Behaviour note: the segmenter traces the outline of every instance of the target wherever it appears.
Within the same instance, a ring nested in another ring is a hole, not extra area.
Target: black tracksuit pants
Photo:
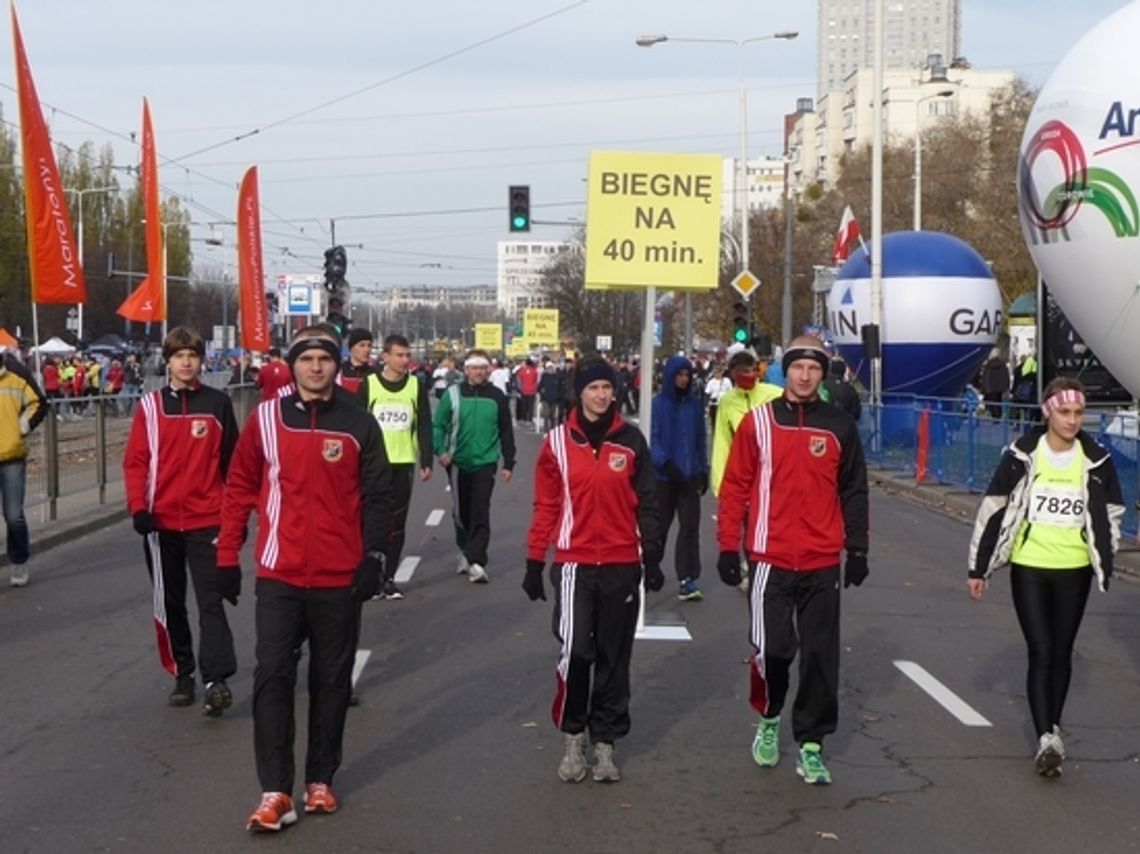
[[[470,564],[477,564],[485,568],[487,564],[490,535],[490,507],[497,466],[493,463],[469,471],[452,464],[449,471],[452,489],[453,509],[453,519],[456,529],[456,541]]]
[[[700,579],[701,571],[699,534],[701,509],[701,499],[698,479],[690,479],[679,484],[669,480],[657,482],[657,499],[662,529],[661,533],[663,546],[667,541],[674,516],[678,517],[679,529],[674,549],[674,568],[678,582],[687,578]]]
[[[799,651],[799,682],[792,715],[793,734],[797,743],[818,742],[836,730],[838,717],[839,631],[839,567],[804,572],[787,570],[762,563],[753,565],[750,592],[751,642],[756,651],[752,659],[750,703],[764,717],[777,717],[782,710],[788,690],[790,667]]]
[[[292,794],[295,773],[294,746],[295,735],[294,700],[297,677],[298,649],[307,638],[309,651],[308,689],[309,693],[308,743],[305,767],[305,783],[317,782],[330,783],[342,760],[343,733],[349,701],[360,610],[349,588],[304,588],[261,577],[256,583],[256,665],[253,696],[254,738],[257,769],[262,790]]]
[[[400,562],[406,536],[406,524],[417,466],[413,463],[409,464],[390,464],[392,473],[391,488],[390,529],[385,555],[386,567],[388,578],[393,578]]]
[[[1076,569],[1038,569],[1014,564],[1011,569],[1011,590],[1016,612],[1028,649],[1027,695],[1037,735],[1052,732],[1053,725],[1059,725],[1071,678],[1073,648],[1089,595],[1093,573],[1090,566]]]
[[[610,565],[590,566],[568,563],[552,565],[550,578],[555,594],[553,629],[562,646],[557,668],[557,687],[552,709],[553,722],[563,732],[575,734],[588,730],[591,743],[612,742],[629,732],[630,664],[639,607],[641,569],[639,565]]]
[[[192,583],[198,607],[199,639],[198,665],[204,683],[225,680],[233,676],[237,668],[233,638],[217,583],[216,550],[214,543],[219,529],[212,527],[186,532],[159,531],[144,537],[144,553],[148,572],[155,587],[161,584],[161,596],[165,612],[171,654],[176,665],[178,678],[193,678],[196,668],[187,604],[188,581]],[[155,567],[161,569],[156,581]]]

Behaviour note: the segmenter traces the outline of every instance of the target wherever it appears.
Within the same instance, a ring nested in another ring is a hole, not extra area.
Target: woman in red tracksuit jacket
[[[621,775],[613,760],[613,741],[629,733],[630,661],[639,608],[642,565],[646,566],[646,587],[660,591],[665,579],[659,567],[662,547],[656,501],[656,481],[646,441],[637,428],[622,421],[613,400],[618,378],[611,366],[598,356],[587,356],[579,362],[574,375],[574,389],[578,402],[565,423],[548,433],[536,463],[534,513],[529,533],[527,568],[523,587],[531,600],[546,599],[542,576],[546,552],[552,544],[555,551],[550,576],[555,592],[554,632],[563,645],[557,667],[557,688],[552,710],[553,721],[565,735],[565,752],[557,772],[563,782],[580,782],[587,774],[585,747],[587,732],[594,747],[593,779],[600,782],[616,782]]]

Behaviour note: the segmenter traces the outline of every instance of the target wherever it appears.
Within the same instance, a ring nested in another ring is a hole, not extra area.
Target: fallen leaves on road
[[[821,839],[833,840],[834,841],[839,841],[839,836],[832,832],[820,831],[816,831],[816,835]]]
[[[538,724],[534,721],[527,721],[522,724],[522,728],[537,728]]]

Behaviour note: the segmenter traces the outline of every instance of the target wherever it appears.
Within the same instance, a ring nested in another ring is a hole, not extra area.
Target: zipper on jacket
[[[305,535],[305,585],[307,589],[312,589],[312,568],[311,549],[312,537]],[[320,449],[314,447],[317,440],[317,406],[312,404],[309,408],[309,420],[310,442],[314,446],[313,450],[319,453]],[[311,468],[316,457],[313,452],[308,455],[307,467],[310,474],[309,483],[317,483]]]
[[[180,400],[182,420],[181,425],[184,430],[188,416],[188,393],[184,389],[177,392]],[[180,520],[179,531],[186,531],[185,512],[185,498],[183,495],[179,502]]]

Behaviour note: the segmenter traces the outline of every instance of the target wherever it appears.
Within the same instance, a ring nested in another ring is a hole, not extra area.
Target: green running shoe
[[[802,777],[808,785],[825,785],[831,783],[831,776],[822,759],[821,752],[821,744],[814,742],[805,742],[801,747],[796,770],[798,775]]]
[[[752,745],[752,753],[755,763],[762,767],[774,767],[778,764],[780,756],[779,745],[779,717],[768,718],[761,716]]]

